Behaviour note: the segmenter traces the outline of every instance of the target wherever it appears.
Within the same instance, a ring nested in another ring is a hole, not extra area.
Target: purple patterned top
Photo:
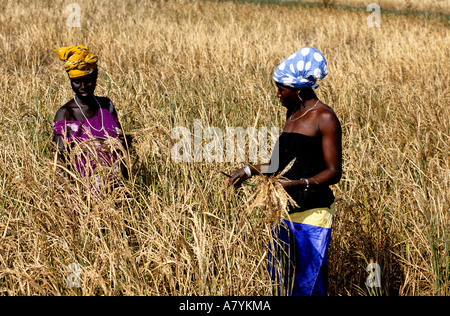
[[[66,120],[53,122],[53,133],[64,138],[69,142],[75,142],[81,145],[83,142],[92,138],[98,141],[93,142],[97,150],[98,155],[107,166],[112,166],[118,157],[116,153],[106,150],[102,144],[109,138],[117,138],[119,134],[120,126],[117,118],[112,115],[114,108],[111,100],[109,109],[100,108],[96,115],[88,120],[76,121]],[[86,157],[88,150],[82,152],[77,154],[76,166],[79,173],[84,176],[91,173],[86,171]],[[96,167],[92,162],[90,165],[93,171]]]

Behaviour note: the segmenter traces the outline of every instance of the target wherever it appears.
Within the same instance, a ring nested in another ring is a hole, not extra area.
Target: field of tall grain
[[[343,178],[334,188],[337,210],[330,253],[329,276],[329,295],[450,295],[450,153],[449,25],[443,18],[382,14],[380,27],[367,26],[368,12],[318,7],[303,8],[295,5],[267,6],[238,2],[78,0],[82,27],[70,27],[67,22],[69,1],[18,1],[0,1],[0,228],[0,295],[271,295],[265,266],[269,231],[262,210],[248,210],[258,186],[226,190],[221,170],[229,172],[249,161],[175,162],[171,150],[178,140],[173,138],[172,130],[182,126],[194,133],[194,121],[225,131],[227,127],[283,127],[285,112],[278,102],[271,76],[278,63],[303,46],[317,46],[328,60],[329,74],[320,84],[317,97],[335,109],[343,128]],[[53,51],[57,47],[84,44],[99,56],[99,77],[96,95],[109,97],[114,103],[125,132],[134,138],[126,163],[132,168],[130,179],[97,196],[78,178],[69,187],[60,181],[61,170],[54,163],[51,122],[57,109],[74,96],[63,65]],[[380,287],[368,287],[370,262],[380,269]]]

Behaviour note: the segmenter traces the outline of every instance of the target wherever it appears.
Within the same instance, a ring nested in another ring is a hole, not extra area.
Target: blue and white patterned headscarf
[[[317,79],[323,79],[328,73],[327,63],[322,53],[314,47],[304,47],[290,56],[280,64],[274,72],[273,79],[277,82],[283,85],[295,88],[302,88],[306,87],[308,88],[317,89],[319,85],[316,83]]]

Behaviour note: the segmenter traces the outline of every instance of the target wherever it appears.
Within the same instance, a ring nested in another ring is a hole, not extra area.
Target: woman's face
[[[280,84],[276,83],[277,91],[277,97],[279,98],[282,105],[283,106],[287,108],[292,108],[300,105],[301,101],[298,95],[298,91],[292,88],[287,87]]]
[[[83,100],[91,98],[94,96],[94,92],[96,87],[97,77],[97,70],[93,73],[82,77],[76,78],[71,78],[70,81],[71,82],[71,86],[77,97]]]

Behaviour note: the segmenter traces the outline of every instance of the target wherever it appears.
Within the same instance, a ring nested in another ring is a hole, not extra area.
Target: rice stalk
[[[262,208],[264,216],[263,222],[273,225],[273,224],[277,225],[282,215],[289,219],[289,206],[298,207],[297,203],[292,198],[283,187],[280,182],[281,179],[288,180],[282,176],[290,170],[295,161],[295,157],[283,170],[283,171],[275,175],[268,176],[262,175],[263,179],[259,185],[257,191],[249,199],[250,204],[248,210],[250,213],[256,208]]]

